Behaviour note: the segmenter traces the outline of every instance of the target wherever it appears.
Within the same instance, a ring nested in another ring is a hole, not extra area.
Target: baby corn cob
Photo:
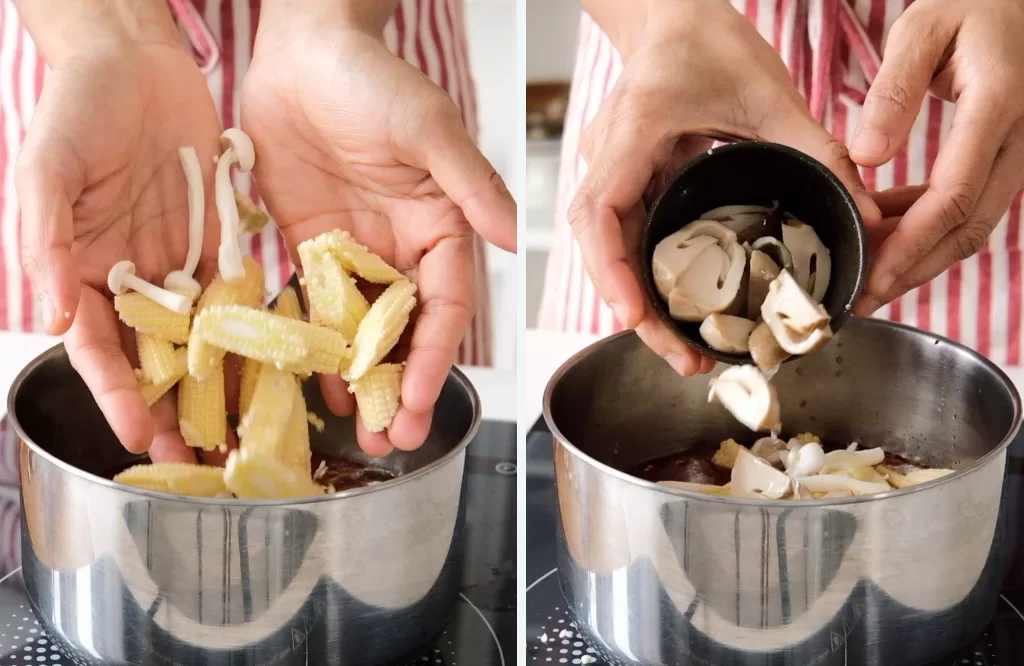
[[[236,206],[238,210],[239,218],[240,230],[245,233],[255,234],[260,232],[266,225],[269,221],[269,216],[260,208],[246,195],[237,189],[235,189],[234,194]]]
[[[245,416],[251,404],[256,385],[257,379],[264,364],[256,360],[247,358],[244,361],[241,376],[239,398],[239,413],[241,417]]]
[[[125,470],[114,477],[115,482],[135,487],[156,491],[201,497],[215,497],[229,492],[224,482],[224,474],[223,469],[213,466],[198,465],[186,463],[157,463],[137,465]]]
[[[184,344],[188,339],[190,318],[188,314],[179,314],[166,308],[137,292],[129,292],[115,296],[114,303],[121,321],[138,332],[148,334],[158,339],[178,344]]]
[[[360,322],[367,313],[370,306],[358,288],[354,279],[346,273],[338,257],[330,253],[320,251],[316,246],[314,241],[305,241],[298,248],[304,274],[304,279],[309,300],[310,318],[311,323],[324,325],[339,331],[349,340],[354,336]]]
[[[316,429],[318,433],[323,433],[326,427],[325,421],[312,411],[308,411],[306,415],[306,419],[309,425]]]
[[[381,432],[389,427],[398,409],[403,367],[402,364],[381,364],[370,369],[360,378],[351,382],[348,390],[355,394],[358,410],[364,425],[371,432]]]
[[[301,388],[296,392],[292,407],[292,412],[280,447],[282,463],[303,472],[308,476],[311,476],[311,452],[309,432],[309,425],[306,418],[306,404]]]
[[[137,333],[137,346],[143,378],[147,382],[154,384],[161,384],[169,380],[174,376],[177,366],[176,362],[178,357],[173,343],[157,338],[145,333]]]
[[[144,398],[148,406],[152,406],[187,374],[187,351],[183,348],[173,350],[173,361],[169,375],[164,381],[157,383],[158,382],[143,381],[140,388]]]
[[[253,454],[243,447],[229,453],[224,471],[224,481],[228,488],[239,498],[250,499],[294,499],[325,494],[324,488],[313,481],[308,473],[283,464],[278,460]]]
[[[385,261],[379,256],[371,252],[364,246],[355,241],[347,231],[338,230],[319,235],[314,241],[318,249],[332,253],[339,259],[346,271],[357,275],[367,281],[380,284],[388,284],[406,279],[404,275]]]
[[[262,267],[248,255],[242,258],[245,274],[241,280],[228,282],[218,275],[200,298],[196,311],[196,315],[211,307],[226,305],[236,305],[256,307],[262,303],[264,291],[264,276]],[[188,342],[189,373],[194,377],[204,379],[215,368],[219,367],[224,356],[224,350],[215,347],[196,337],[194,331]]]
[[[226,448],[227,417],[226,412],[223,366],[218,366],[216,370],[209,373],[205,379],[200,380],[188,374],[182,378],[178,396],[178,405],[179,427],[182,435],[188,445],[208,451]]]
[[[394,347],[409,321],[409,316],[416,303],[416,285],[409,281],[403,280],[390,285],[373,304],[369,312],[360,324],[352,344],[352,361],[346,377],[350,381],[360,378],[372,367],[379,363]]]
[[[284,289],[279,295],[274,306],[273,311],[278,315],[294,319],[303,319],[303,314],[300,302],[295,290],[289,286]]]
[[[283,440],[293,408],[295,394],[298,390],[298,381],[291,373],[281,370],[269,364],[263,364],[259,373],[250,406],[240,421],[238,429],[241,447],[263,456],[279,458],[278,451],[279,443]]]

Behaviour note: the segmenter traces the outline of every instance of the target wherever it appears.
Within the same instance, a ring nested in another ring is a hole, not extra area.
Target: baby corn
[[[250,406],[241,419],[238,429],[241,447],[263,456],[279,458],[278,444],[283,440],[293,409],[295,395],[299,390],[297,377],[288,372],[279,370],[272,365],[264,364],[260,369]]]
[[[211,307],[230,305],[257,307],[263,302],[264,286],[264,276],[262,267],[248,255],[243,258],[244,276],[238,281],[228,282],[218,275],[200,298],[196,311],[197,315]],[[197,337],[194,330],[188,342],[189,356],[189,372],[193,377],[204,379],[215,368],[219,367],[224,356],[224,350],[210,345]]]
[[[394,347],[409,321],[409,316],[416,303],[416,285],[409,281],[403,280],[390,285],[373,304],[370,310],[360,324],[353,341],[351,365],[346,376],[350,381],[360,378],[372,367],[379,363]]]
[[[360,378],[351,382],[349,389],[355,396],[359,413],[366,428],[371,432],[381,432],[389,427],[398,409],[403,367],[401,364],[381,364],[370,369]]]
[[[338,257],[330,253],[319,251],[314,240],[301,243],[298,249],[304,273],[304,279],[309,300],[311,323],[324,325],[340,332],[349,340],[354,336],[360,322],[366,315],[370,306],[358,288],[355,281],[344,269]]]
[[[224,471],[220,467],[180,463],[158,463],[133,466],[115,476],[113,481],[126,485],[161,492],[202,497],[215,497],[229,492],[224,480]]]
[[[136,335],[138,352],[142,374],[145,381],[154,384],[161,384],[171,379],[174,375],[177,368],[176,361],[178,357],[173,343],[140,332]]]
[[[113,300],[121,321],[139,333],[149,334],[157,339],[178,344],[183,344],[188,341],[190,317],[188,314],[179,314],[166,308],[137,292],[129,292],[116,296]]]
[[[184,439],[189,446],[208,451],[226,449],[227,416],[226,411],[223,366],[218,366],[214,371],[209,373],[205,379],[201,380],[187,374],[181,380],[178,397],[179,428]]]
[[[187,353],[185,348],[181,348],[173,350],[173,363],[171,367],[170,373],[164,381],[158,382],[143,381],[140,387],[140,389],[148,406],[152,406],[187,374]]]
[[[256,385],[257,379],[264,364],[257,360],[246,358],[243,364],[241,375],[239,394],[239,413],[241,417],[245,416],[251,404]]]
[[[243,447],[229,454],[224,471],[224,481],[228,488],[239,498],[250,499],[295,499],[325,494],[325,490],[311,479],[308,471],[298,470],[283,464],[279,460],[265,458],[251,453]]]
[[[246,195],[237,189],[235,189],[234,194],[236,206],[238,210],[239,218],[240,231],[251,234],[259,233],[266,225],[269,221],[269,216],[260,208]]]
[[[331,253],[339,259],[346,271],[353,273],[367,281],[380,284],[388,284],[406,279],[404,275],[386,262],[379,256],[371,252],[364,246],[355,241],[347,231],[336,230],[320,235],[314,241],[318,249]]]
[[[303,319],[303,314],[299,298],[296,292],[292,287],[288,286],[278,295],[273,310],[278,315],[294,319]]]
[[[292,411],[280,449],[281,459],[283,463],[304,473],[308,476],[311,475],[311,452],[309,432],[309,425],[307,421],[306,403],[300,386],[296,392],[292,407]]]

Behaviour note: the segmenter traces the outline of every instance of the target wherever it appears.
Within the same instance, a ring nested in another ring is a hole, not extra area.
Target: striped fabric
[[[853,135],[868,84],[877,73],[885,35],[912,0],[732,0],[782,56],[815,116],[841,141]],[[982,251],[879,311],[878,316],[927,329],[962,342],[1005,367],[1021,366],[1021,199],[1019,194]],[[621,329],[607,306],[595,294],[565,216],[569,204],[587,169],[578,149],[580,131],[590,122],[617,79],[623,64],[609,41],[587,15],[582,16],[576,64],[563,141],[562,164],[559,180],[555,240],[550,254],[539,327],[578,333],[605,335]],[[952,121],[954,105],[928,97],[905,148],[890,162],[878,169],[861,169],[867,188],[874,190],[925,182]]]
[[[19,262],[21,228],[14,187],[14,163],[44,81],[46,68],[27,33],[23,30],[11,0],[0,0],[0,193],[0,330],[44,331],[42,318]],[[419,69],[454,99],[472,135],[476,135],[476,109],[475,90],[469,67],[462,2],[458,0],[402,0],[384,35],[389,49]],[[225,127],[240,125],[239,94],[250,58],[259,12],[260,0],[168,0],[188,46],[205,74]],[[492,365],[488,277],[484,245],[478,237],[476,247],[477,313],[460,349],[459,363],[471,365]],[[277,294],[293,272],[280,235],[270,226],[260,234],[249,239],[249,252],[265,266],[268,293]],[[237,174],[235,184],[259,201],[255,185],[248,174]]]

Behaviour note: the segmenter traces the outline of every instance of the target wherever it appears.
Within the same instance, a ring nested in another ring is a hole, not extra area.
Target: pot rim
[[[466,449],[478,431],[482,420],[482,411],[478,392],[463,372],[453,365],[448,376],[453,377],[466,392],[470,400],[472,411],[472,421],[468,430],[461,440],[444,455],[416,470],[381,483],[326,495],[286,500],[224,499],[187,496],[127,486],[75,467],[43,449],[24,432],[14,410],[15,397],[28,376],[39,366],[54,357],[66,354],[63,343],[58,343],[35,358],[20,371],[12,384],[7,397],[7,418],[23,446],[27,447],[36,455],[64,471],[91,483],[118,491],[165,501],[171,500],[183,503],[223,507],[259,508],[282,507],[323,503],[380,492],[426,475],[443,466]]]
[[[766,508],[812,508],[841,506],[882,500],[930,489],[952,482],[983,467],[992,459],[1002,454],[1017,435],[1022,423],[1022,406],[1021,397],[1014,384],[1002,370],[987,358],[965,346],[942,336],[897,322],[853,316],[849,319],[861,325],[898,328],[915,335],[927,337],[935,344],[942,342],[975,357],[1006,386],[1013,402],[1012,426],[999,444],[968,466],[953,473],[909,488],[896,489],[876,494],[826,499],[797,500],[742,498],[712,495],[669,487],[639,478],[599,461],[569,441],[554,422],[551,412],[551,401],[555,385],[581,360],[593,354],[601,347],[619,338],[636,334],[630,330],[619,332],[589,345],[575,354],[563,363],[548,381],[543,397],[543,413],[545,421],[554,436],[556,444],[565,448],[592,467],[641,488],[691,500]]]

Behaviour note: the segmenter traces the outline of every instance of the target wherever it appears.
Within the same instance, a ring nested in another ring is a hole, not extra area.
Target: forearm
[[[382,35],[384,28],[397,9],[400,0],[264,0],[261,8],[260,25],[278,25],[299,14],[306,21],[353,27],[377,36]]]
[[[734,11],[728,0],[578,0],[581,6],[608,37],[622,56],[628,58],[653,30],[670,30],[677,26],[695,25],[702,21],[702,16],[712,12]]]
[[[128,42],[178,44],[178,33],[166,0],[13,0],[21,19],[47,63],[53,67],[69,55],[93,49],[110,47]]]

